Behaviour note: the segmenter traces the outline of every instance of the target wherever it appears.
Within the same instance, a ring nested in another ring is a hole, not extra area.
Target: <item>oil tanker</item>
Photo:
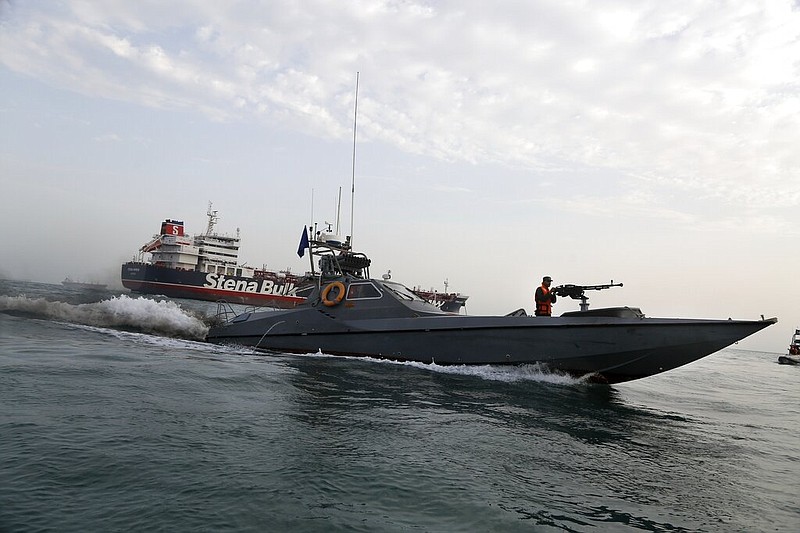
[[[293,274],[289,270],[277,271],[250,267],[239,263],[240,236],[238,229],[235,236],[219,234],[215,229],[219,214],[209,206],[206,232],[192,236],[186,235],[184,221],[169,219],[162,221],[160,231],[150,241],[141,247],[134,259],[122,265],[121,278],[123,286],[137,293],[179,298],[213,301],[223,300],[234,303],[282,308],[291,308],[304,300],[313,283],[313,277]],[[150,254],[150,259],[145,261],[145,254]]]
[[[306,300],[317,280],[311,273],[295,274],[288,269],[277,271],[250,267],[239,263],[240,236],[238,228],[235,236],[220,234],[215,228],[219,218],[210,203],[207,211],[208,223],[205,232],[191,236],[186,233],[184,221],[166,218],[161,224],[160,231],[141,247],[132,261],[124,263],[121,268],[121,281],[124,287],[136,293],[187,299],[225,302],[286,309],[291,308]],[[418,295],[444,310],[457,313],[465,306],[467,295],[414,288]]]

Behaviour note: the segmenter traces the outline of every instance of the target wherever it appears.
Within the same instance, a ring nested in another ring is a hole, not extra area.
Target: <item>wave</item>
[[[540,364],[526,364],[510,366],[488,365],[443,365],[408,362],[407,365],[445,374],[454,374],[478,377],[485,380],[509,383],[528,381],[544,382],[561,385],[574,385],[584,382],[584,379],[564,374],[551,370]]]
[[[119,329],[192,340],[204,340],[209,327],[202,318],[183,309],[175,302],[164,300],[158,301],[142,297],[132,298],[125,295],[116,296],[99,302],[74,305],[59,301],[49,301],[44,298],[29,298],[25,296],[0,296],[0,312],[15,315],[19,315],[60,321],[91,326]]]
[[[320,352],[306,354],[305,356],[340,358],[365,361],[378,364],[386,364],[412,367],[431,372],[475,377],[489,381],[497,381],[509,383],[529,381],[549,383],[559,385],[575,385],[585,383],[590,376],[576,377],[557,372],[539,364],[505,365],[443,365],[410,361],[399,361],[388,359],[381,359],[370,357],[338,356],[330,355]]]

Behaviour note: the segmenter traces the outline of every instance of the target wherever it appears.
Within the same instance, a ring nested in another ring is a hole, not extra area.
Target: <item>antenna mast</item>
[[[339,187],[338,194],[337,205],[336,216],[335,235],[340,236],[340,214],[342,189],[343,188]]]
[[[357,106],[359,78],[359,72],[357,72],[355,97],[354,104],[354,116],[353,139],[352,175],[351,188],[351,200],[350,235],[350,245],[352,250],[354,229],[353,230],[354,210],[355,173],[356,157],[356,145],[357,123]]]
[[[214,229],[214,227],[218,219],[217,211],[212,209],[212,203],[210,200],[208,203],[207,215],[208,217],[208,223],[205,235],[211,235]]]
[[[312,186],[311,193],[311,211],[310,216],[311,214],[310,220],[310,224],[309,229],[313,228],[314,220],[314,190]]]

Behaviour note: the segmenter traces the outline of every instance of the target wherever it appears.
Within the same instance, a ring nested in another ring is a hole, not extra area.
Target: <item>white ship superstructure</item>
[[[212,210],[210,204],[207,212],[208,225],[205,233],[192,236],[184,234],[184,221],[168,219],[163,222],[160,234],[154,235],[153,239],[140,249],[140,254],[152,253],[151,263],[155,265],[178,270],[189,270],[220,275],[253,277],[256,273],[256,269],[238,264],[239,258],[240,235],[238,227],[235,236],[223,235],[215,232],[215,226],[218,220],[217,210]]]

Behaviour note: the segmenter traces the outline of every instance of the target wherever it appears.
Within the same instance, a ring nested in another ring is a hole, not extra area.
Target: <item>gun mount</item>
[[[580,307],[580,311],[587,311],[589,307],[588,298],[585,294],[585,291],[594,290],[603,290],[615,287],[622,287],[623,283],[614,283],[612,279],[609,284],[593,285],[586,285],[588,286],[569,284],[561,285],[556,287],[551,290],[556,296],[567,297],[578,300],[581,300]]]

